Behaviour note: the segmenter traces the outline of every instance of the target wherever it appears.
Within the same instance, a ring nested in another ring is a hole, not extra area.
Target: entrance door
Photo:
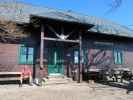
[[[48,74],[51,75],[60,75],[64,74],[64,70],[63,57],[63,50],[62,50],[59,48],[49,48],[48,51]]]

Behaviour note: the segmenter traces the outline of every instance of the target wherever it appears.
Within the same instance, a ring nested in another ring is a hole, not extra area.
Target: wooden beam
[[[48,25],[46,26],[50,29],[48,30],[52,30],[50,31],[53,32],[58,38],[57,33],[59,35],[59,33],[55,31],[55,30],[52,26]],[[70,37],[70,35],[71,35],[78,29],[76,28],[74,29],[70,32],[68,32],[68,37]],[[61,33],[60,34],[65,34],[66,33],[63,27],[61,27]]]
[[[51,30],[49,31],[53,32],[54,34],[58,34],[55,30],[55,29],[49,25],[46,26]]]
[[[64,40],[56,38],[53,38],[45,37],[42,39],[49,41],[53,41],[64,42],[75,43],[79,43],[79,40]]]
[[[40,48],[40,68],[43,69],[44,65],[43,64],[44,54],[43,56],[44,52],[43,53],[44,49],[44,25],[42,23],[41,28],[41,35]]]
[[[82,81],[82,69],[83,71],[82,67],[82,63],[83,55],[82,42],[82,36],[80,31],[79,38],[79,66],[78,79],[78,83],[81,83]]]

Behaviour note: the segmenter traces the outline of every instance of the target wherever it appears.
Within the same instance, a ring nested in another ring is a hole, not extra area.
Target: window
[[[84,49],[82,53],[82,57],[80,58],[81,60],[82,65],[83,64],[87,64],[88,60],[88,53],[87,49]],[[78,50],[75,50],[74,53],[74,64],[78,64],[79,62],[79,55],[80,55]]]
[[[122,50],[118,49],[115,49],[114,52],[114,63],[117,64],[123,64],[123,54]]]
[[[78,64],[79,62],[79,52],[78,51],[74,51],[74,64]]]
[[[30,47],[27,47],[23,45],[22,44],[19,48],[19,64],[33,64],[33,58],[34,52],[34,48]]]

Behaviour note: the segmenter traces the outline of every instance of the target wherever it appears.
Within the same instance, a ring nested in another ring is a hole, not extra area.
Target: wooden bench
[[[0,81],[16,81],[14,80],[19,81],[19,85],[22,86],[22,80],[23,82],[22,73],[20,72],[0,72]]]

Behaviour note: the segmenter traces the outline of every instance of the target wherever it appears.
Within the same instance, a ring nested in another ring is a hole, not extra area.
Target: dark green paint
[[[63,50],[59,48],[49,48],[48,51],[48,72],[49,76],[51,74],[64,74],[64,69],[63,56]]]
[[[33,64],[34,62],[34,48],[32,47],[28,47],[24,45],[20,45],[19,48],[19,64]]]

